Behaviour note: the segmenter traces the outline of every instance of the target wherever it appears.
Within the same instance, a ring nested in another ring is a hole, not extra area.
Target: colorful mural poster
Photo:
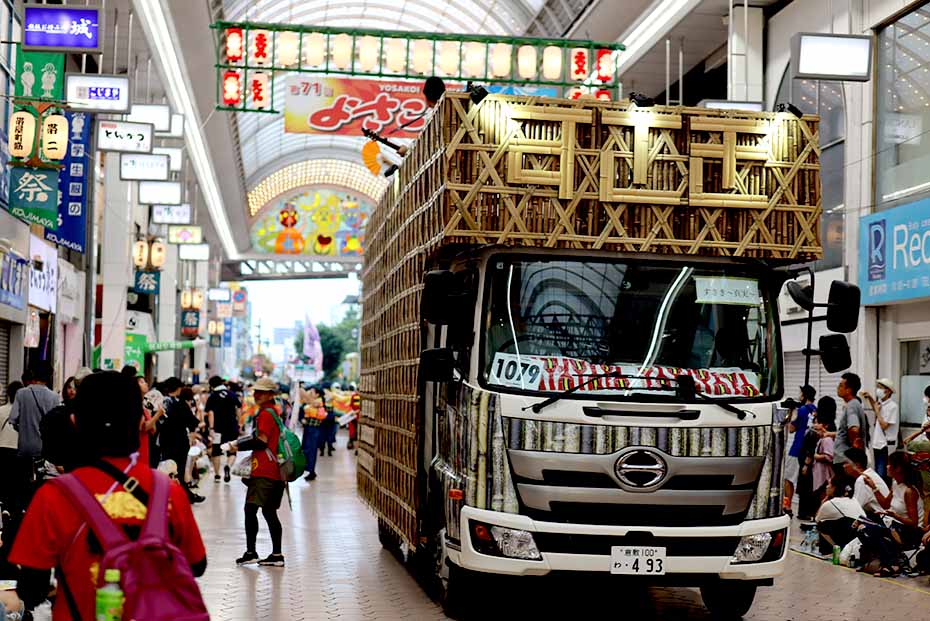
[[[362,256],[364,252],[364,227],[374,207],[370,201],[349,193],[327,188],[316,188],[298,193],[274,202],[257,217],[251,228],[252,248],[265,253],[324,256]]]

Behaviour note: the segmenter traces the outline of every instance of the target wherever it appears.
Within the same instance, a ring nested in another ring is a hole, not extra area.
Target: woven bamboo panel
[[[820,257],[820,189],[818,121],[816,117],[687,108],[634,108],[628,104],[491,96],[475,107],[464,94],[447,94],[404,162],[368,223],[363,288],[362,361],[359,490],[366,502],[412,546],[417,540],[417,366],[421,349],[419,313],[423,277],[435,252],[443,246],[492,244],[667,254],[754,257],[783,262],[800,262]]]

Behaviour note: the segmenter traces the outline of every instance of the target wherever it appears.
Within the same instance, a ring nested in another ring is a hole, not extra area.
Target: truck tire
[[[452,619],[459,621],[466,621],[477,618],[477,609],[475,605],[480,598],[475,596],[480,592],[479,574],[463,569],[456,565],[448,562],[446,576],[439,578],[439,601],[445,614]]]
[[[715,619],[726,621],[737,621],[751,609],[757,588],[756,584],[739,581],[728,581],[724,580],[713,584],[702,586],[700,591],[705,606]]]
[[[383,520],[379,519],[378,522],[378,535],[379,541],[384,549],[396,556],[399,556],[400,552],[400,545],[398,536]]]

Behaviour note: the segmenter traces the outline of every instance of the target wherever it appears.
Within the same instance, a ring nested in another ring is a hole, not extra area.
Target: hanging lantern
[[[486,46],[478,42],[468,42],[463,45],[463,61],[462,65],[463,73],[468,77],[476,78],[485,76],[485,66]]]
[[[297,64],[299,55],[299,33],[290,31],[285,31],[278,34],[276,56],[277,62],[280,66],[289,67]]]
[[[433,52],[432,48],[433,42],[421,39],[413,41],[412,50],[412,55],[411,64],[415,72],[421,74],[432,74],[432,56]]]
[[[166,261],[166,245],[161,241],[156,240],[151,243],[149,251],[149,264],[154,268],[159,269],[163,267]]]
[[[199,310],[202,308],[204,301],[204,293],[203,289],[194,289],[192,292],[191,307],[195,310]]]
[[[213,320],[209,320],[208,323],[208,334],[212,336],[212,335],[216,334],[216,322]]]
[[[12,114],[10,122],[10,126],[9,151],[12,158],[27,158],[31,155],[35,141],[36,129],[36,118],[29,112],[22,110]]]
[[[458,42],[452,41],[439,41],[438,66],[441,72],[448,76],[458,75],[460,52]]]
[[[406,62],[405,55],[406,51],[406,47],[404,39],[387,39],[385,42],[385,57],[387,68],[391,73],[403,73]]]
[[[229,106],[238,106],[241,99],[241,77],[238,71],[233,70],[229,70],[224,73],[223,80],[223,86],[222,97],[224,105]]]
[[[352,36],[344,34],[339,34],[332,38],[332,57],[335,68],[341,70],[346,70],[351,67],[352,57]]]
[[[68,126],[68,121],[64,115],[56,114],[46,115],[43,124],[42,147],[43,156],[48,160],[59,161],[65,157],[67,151],[68,137],[69,133]]]
[[[377,69],[380,43],[376,37],[372,36],[362,36],[358,42],[358,51],[359,65],[362,71],[368,72],[372,72]]]
[[[532,79],[536,77],[537,59],[537,51],[535,47],[528,45],[524,45],[519,48],[518,53],[518,73],[521,78],[526,79]]]
[[[595,99],[603,101],[611,101],[612,99],[611,95],[610,90],[605,89],[601,89],[596,92]]]
[[[326,42],[326,37],[321,33],[311,33],[304,39],[304,63],[310,66],[320,66],[325,62]]]
[[[562,71],[562,49],[555,46],[549,46],[544,49],[543,56],[543,75],[546,80],[555,81],[561,77]]]
[[[583,81],[588,78],[589,70],[589,57],[588,50],[581,48],[576,48],[571,50],[570,63],[570,67],[569,71],[571,79],[575,81]]]
[[[254,72],[249,74],[249,91],[253,109],[264,110],[270,109],[271,105],[271,95],[269,74],[265,72]]]
[[[498,43],[492,46],[490,62],[491,73],[494,77],[501,78],[508,77],[511,71],[512,57],[511,45],[504,43]]]
[[[596,79],[602,82],[609,82],[612,80],[614,71],[614,62],[612,50],[602,49],[597,51],[596,58]]]
[[[147,241],[143,240],[139,240],[134,243],[132,252],[133,264],[137,269],[143,269],[148,265],[149,255],[149,245]]]
[[[252,45],[248,64],[259,66],[267,66],[271,64],[272,55],[271,38],[271,33],[266,30],[251,31],[252,35]]]
[[[182,291],[180,299],[181,309],[190,309],[192,306],[192,292],[189,288]]]
[[[226,29],[226,57],[228,62],[235,63],[242,60],[244,52],[243,29],[238,27],[235,27]]]

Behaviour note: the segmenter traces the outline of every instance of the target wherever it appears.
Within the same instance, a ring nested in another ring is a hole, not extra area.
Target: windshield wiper
[[[695,396],[708,403],[714,404],[727,411],[735,414],[739,420],[745,420],[747,412],[733,405],[729,402],[710,397],[704,393],[696,391],[693,377],[686,375],[679,375],[674,378],[640,376],[624,374],[620,372],[610,372],[590,376],[583,382],[556,394],[538,403],[523,407],[522,411],[530,410],[534,413],[538,413],[554,403],[590,385],[600,379],[612,378],[650,380],[677,384],[676,393],[685,400],[692,400]],[[628,390],[665,390],[664,387],[644,387],[630,387]]]

